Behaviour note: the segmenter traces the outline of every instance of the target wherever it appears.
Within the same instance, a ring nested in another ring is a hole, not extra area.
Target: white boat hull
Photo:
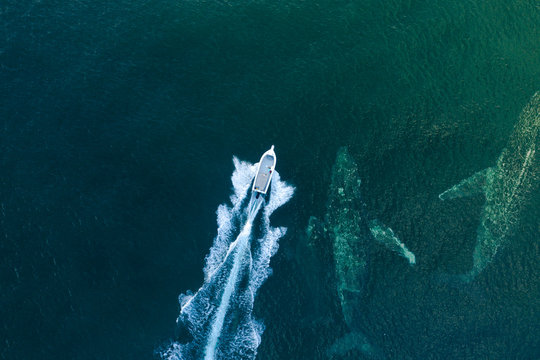
[[[277,159],[274,150],[273,144],[272,147],[261,156],[254,181],[253,182],[252,191],[262,194],[266,194],[268,190],[276,164]]]

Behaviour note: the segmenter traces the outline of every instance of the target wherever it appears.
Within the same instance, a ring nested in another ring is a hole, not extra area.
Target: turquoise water
[[[334,273],[332,260],[308,262],[303,240],[310,216],[324,218],[331,185],[332,171],[338,149],[346,145],[360,170],[362,200],[369,214],[389,226],[416,256],[416,266],[382,247],[374,246],[357,327],[385,359],[537,359],[540,349],[538,212],[540,202],[537,188],[529,194],[513,238],[487,269],[467,286],[434,281],[438,274],[463,274],[472,268],[476,234],[484,201],[481,196],[444,203],[437,195],[475,172],[494,165],[513,132],[520,113],[540,85],[540,10],[536,1],[182,1],[8,1],[0,4],[0,249],[1,359],[150,359],[177,337],[178,295],[203,285],[204,260],[217,233],[215,210],[231,196],[232,156],[254,163],[269,146],[275,143],[280,177],[297,188],[294,197],[274,213],[271,224],[289,228],[271,262],[273,273],[260,289],[252,312],[266,325],[257,352],[257,359],[327,359],[327,350],[349,331],[340,310],[336,294],[311,279]],[[357,359],[366,355],[353,349],[337,359]]]

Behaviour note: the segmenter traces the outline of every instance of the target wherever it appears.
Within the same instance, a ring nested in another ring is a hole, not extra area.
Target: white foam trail
[[[235,192],[230,196],[232,206],[220,205],[217,210],[218,230],[214,243],[206,259],[204,285],[194,294],[189,292],[179,297],[181,309],[177,323],[187,329],[192,339],[189,343],[174,343],[160,355],[169,360],[198,360],[235,359],[250,360],[255,359],[264,325],[252,318],[252,310],[256,292],[271,272],[269,265],[271,256],[277,251],[279,238],[285,234],[286,228],[271,228],[269,216],[279,207],[287,202],[293,196],[294,188],[281,181],[278,173],[274,171],[268,203],[265,205],[261,221],[260,236],[252,245],[251,234],[258,221],[253,222],[264,200],[261,196],[257,199],[253,196],[247,206],[245,201],[256,170],[256,166],[233,157],[235,170],[231,178]],[[234,235],[243,221],[247,222],[233,242]]]
[[[262,284],[271,274],[270,259],[277,251],[279,246],[278,239],[285,235],[287,229],[283,227],[276,228],[270,227],[270,217],[275,210],[287,202],[292,198],[295,188],[281,181],[279,173],[275,172],[272,181],[272,186],[270,192],[270,201],[265,207],[263,213],[263,219],[265,230],[264,235],[256,241],[260,246],[256,247],[258,251],[254,254],[253,269],[251,273],[250,280],[251,285],[254,289],[258,289]]]
[[[213,360],[215,357],[215,352],[218,339],[223,327],[224,320],[230,301],[231,296],[234,291],[238,279],[238,275],[240,268],[240,263],[241,255],[245,252],[249,245],[249,239],[251,234],[252,222],[248,221],[238,237],[232,245],[233,246],[237,247],[237,252],[234,254],[233,267],[231,271],[224,290],[219,307],[216,314],[205,352],[205,360]]]
[[[230,198],[233,207],[222,204],[218,207],[217,216],[218,229],[216,238],[214,240],[214,244],[211,248],[209,253],[206,258],[206,264],[204,269],[205,281],[208,281],[217,268],[223,261],[226,255],[230,239],[235,228],[234,220],[238,215],[243,201],[246,197],[252,180],[255,175],[257,164],[253,164],[241,161],[233,156],[233,162],[235,169],[231,178],[234,193]]]

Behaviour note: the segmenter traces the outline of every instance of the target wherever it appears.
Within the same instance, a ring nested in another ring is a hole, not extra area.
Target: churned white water
[[[268,199],[252,197],[247,201],[251,185],[256,169],[256,164],[240,161],[235,157],[233,161],[235,169],[232,175],[233,193],[230,198],[231,205],[220,204],[217,211],[217,234],[212,247],[206,258],[206,264],[204,268],[205,280],[201,288],[194,294],[189,292],[180,296],[181,311],[177,321],[180,327],[185,327],[192,338],[188,343],[175,342],[161,354],[164,359],[254,359],[264,328],[263,324],[252,317],[252,310],[257,290],[271,273],[270,260],[278,248],[278,241],[286,232],[286,228],[273,228],[270,224],[270,216],[278,208],[284,204],[293,196],[294,188],[281,180],[278,172],[274,172]],[[253,239],[253,229],[260,226],[258,239]],[[262,207],[262,220],[257,222],[257,216]]]

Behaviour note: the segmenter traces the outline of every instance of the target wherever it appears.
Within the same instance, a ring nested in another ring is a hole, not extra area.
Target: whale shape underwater
[[[473,255],[473,266],[470,272],[456,276],[463,282],[470,282],[490,264],[499,250],[505,246],[517,230],[521,213],[527,201],[538,189],[540,169],[538,158],[538,151],[540,120],[540,92],[536,92],[522,111],[506,147],[502,152],[494,166],[480,171],[440,194],[439,197],[442,201],[484,193],[486,200],[482,210],[480,223],[477,229],[477,239]]]
[[[407,249],[399,240],[391,229],[386,227],[377,220],[371,220],[361,196],[361,181],[358,168],[356,163],[345,146],[339,149],[333,169],[331,186],[329,195],[325,220],[333,248],[337,285],[337,290],[344,316],[349,325],[353,320],[359,298],[363,296],[371,253],[374,245],[374,240],[397,252],[408,260],[410,264],[415,264],[416,260],[414,254]]]
[[[377,241],[407,259],[410,264],[414,265],[416,261],[414,254],[395,236],[394,232],[375,219],[371,219],[361,196],[361,180],[357,165],[345,146],[338,151],[333,169],[324,222],[311,216],[306,233],[306,257],[311,258],[309,264],[329,264],[333,259],[334,276],[318,273],[324,283],[314,289],[314,297],[321,296],[321,289],[328,281],[333,284],[331,292],[333,296],[337,293],[340,310],[347,327],[351,331],[335,342],[327,351],[328,357],[341,356],[351,350],[356,349],[365,356],[372,358],[384,358],[383,354],[377,347],[370,345],[368,338],[361,333],[362,305],[366,295],[365,287],[368,281],[370,257]],[[333,257],[325,253],[326,244]],[[317,270],[317,266],[311,265],[309,269]],[[310,283],[317,283],[317,279],[313,278]]]

